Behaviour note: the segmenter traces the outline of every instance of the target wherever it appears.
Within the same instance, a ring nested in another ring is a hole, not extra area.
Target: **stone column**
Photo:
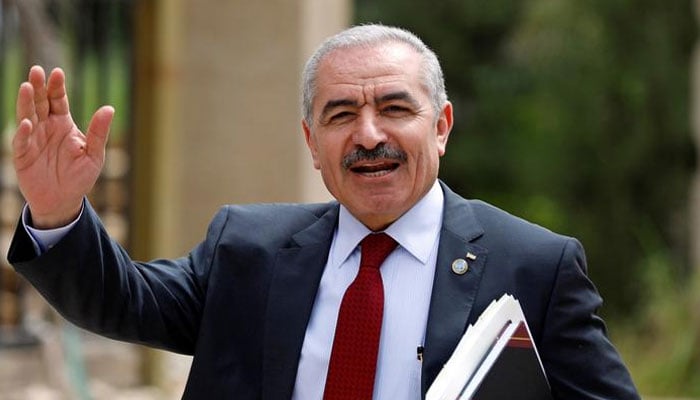
[[[207,223],[218,208],[224,203],[317,201],[327,198],[318,173],[314,170],[304,143],[300,122],[299,100],[300,74],[306,58],[324,37],[346,26],[349,21],[348,2],[344,0],[325,1],[315,0],[253,2],[244,0],[230,1],[190,1],[183,4],[183,26],[181,94],[179,122],[167,139],[176,141],[170,155],[168,177],[172,182],[173,195],[165,201],[174,201],[170,230],[179,236],[172,243],[174,253],[188,249],[202,238]]]
[[[350,0],[276,0],[262,1],[171,0],[139,3],[137,27],[139,47],[136,57],[135,129],[133,155],[134,200],[132,214],[132,254],[136,259],[182,256],[204,237],[208,222],[220,206],[227,203],[322,201],[330,198],[313,166],[303,139],[299,98],[300,74],[306,59],[323,38],[344,28],[350,23]],[[145,351],[146,381],[158,383],[178,397],[188,369],[189,359]]]

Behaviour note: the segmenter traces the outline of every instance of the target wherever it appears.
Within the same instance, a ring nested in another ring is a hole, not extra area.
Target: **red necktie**
[[[392,238],[384,233],[367,235],[361,242],[361,262],[357,276],[345,292],[339,312],[324,394],[324,400],[372,400],[383,312],[384,296],[382,280],[379,268],[383,261],[393,250],[397,244]]]

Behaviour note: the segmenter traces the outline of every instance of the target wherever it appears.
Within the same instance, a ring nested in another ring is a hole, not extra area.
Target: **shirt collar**
[[[402,247],[422,263],[426,263],[438,237],[441,224],[444,205],[444,196],[437,179],[427,194],[402,216],[385,230]],[[340,209],[338,226],[336,230],[329,259],[331,266],[339,267],[352,253],[357,247],[362,239],[371,232],[368,228],[353,216],[342,204]]]

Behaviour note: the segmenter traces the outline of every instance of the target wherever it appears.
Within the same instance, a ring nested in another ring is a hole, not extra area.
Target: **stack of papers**
[[[500,400],[507,399],[530,400],[551,400],[552,396],[542,364],[533,341],[519,302],[512,295],[504,294],[500,299],[492,302],[482,314],[474,325],[470,325],[451,356],[427,392],[426,400]]]

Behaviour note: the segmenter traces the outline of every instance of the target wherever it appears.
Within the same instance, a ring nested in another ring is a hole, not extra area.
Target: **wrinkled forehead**
[[[326,55],[320,63],[316,79],[316,90],[314,101],[314,109],[322,102],[327,101],[329,96],[350,95],[375,96],[390,91],[426,92],[421,69],[421,56],[409,46],[401,43],[383,43],[376,45],[338,49]]]

